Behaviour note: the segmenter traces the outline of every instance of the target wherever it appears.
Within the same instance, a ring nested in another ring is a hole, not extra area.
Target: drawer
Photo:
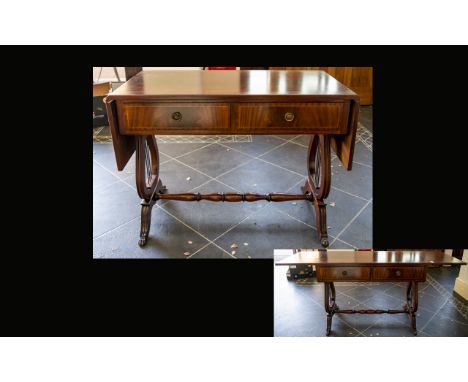
[[[371,267],[317,267],[317,280],[320,282],[347,281],[370,281],[371,271]]]
[[[426,276],[425,267],[411,267],[374,267],[372,273],[372,279],[375,281],[412,281],[410,280],[419,281],[425,281]]]
[[[119,105],[119,118],[120,130],[122,134],[144,135],[155,134],[160,134],[175,135],[188,133],[199,134],[221,134],[229,132],[230,126],[230,105],[217,103],[171,103],[135,102],[125,102]]]
[[[281,134],[346,134],[348,126],[349,103],[343,102],[339,103],[269,103],[237,104],[237,129],[244,133]]]

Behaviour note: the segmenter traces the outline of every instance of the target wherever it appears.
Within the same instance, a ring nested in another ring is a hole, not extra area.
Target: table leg
[[[332,320],[333,316],[337,310],[340,310],[336,304],[336,292],[335,287],[333,282],[325,282],[324,288],[325,294],[325,309],[327,313],[327,324],[326,335],[329,336],[331,332]]]
[[[309,145],[308,154],[308,178],[303,189],[306,194],[309,193],[313,195],[313,201],[316,214],[316,223],[319,239],[323,247],[329,247],[328,232],[326,210],[326,206],[324,199],[328,197],[331,185],[331,160],[330,135],[312,135]]]
[[[418,307],[418,283],[414,281],[408,282],[407,293],[407,302],[405,308],[409,316],[414,336],[417,335],[416,320],[416,314]]]
[[[166,188],[162,183],[159,177],[159,154],[156,140],[154,136],[138,136],[136,140],[136,182],[138,194],[142,199],[141,222],[141,227],[139,245],[144,247],[147,242],[150,230],[152,209],[157,200],[154,196],[158,193],[162,193],[166,192]]]

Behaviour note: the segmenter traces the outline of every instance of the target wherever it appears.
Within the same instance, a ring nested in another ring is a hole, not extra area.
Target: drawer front
[[[241,104],[237,104],[237,121],[236,125],[238,130],[245,133],[280,134],[346,134],[348,127],[349,103],[341,102],[343,103],[273,103]]]
[[[370,267],[317,267],[317,280],[320,282],[347,281],[370,281],[371,273]]]
[[[204,103],[177,103],[127,102],[120,105],[119,115],[120,129],[122,134],[144,135],[159,134],[175,135],[188,133],[193,134],[220,134],[228,132],[230,128],[230,104]]]
[[[375,281],[425,281],[426,277],[425,267],[374,267],[372,271],[372,279]]]

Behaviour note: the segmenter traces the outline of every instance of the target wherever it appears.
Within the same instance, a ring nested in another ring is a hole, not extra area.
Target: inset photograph
[[[372,67],[258,67],[207,67],[193,68],[93,67],[93,259],[133,258],[202,259],[242,259],[271,258],[275,248],[372,248],[372,158],[373,142],[372,101]]]
[[[274,331],[276,337],[318,337],[325,336],[348,337],[412,337],[416,336],[433,337],[468,336],[468,250],[390,250],[384,251],[362,250],[279,250],[275,250],[274,315]]]

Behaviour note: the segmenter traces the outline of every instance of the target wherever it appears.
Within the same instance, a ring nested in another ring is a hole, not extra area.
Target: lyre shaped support
[[[163,193],[167,190],[163,185],[159,177],[159,153],[156,138],[153,136],[140,136],[136,138],[136,183],[138,194],[142,199],[141,222],[141,227],[139,245],[144,247],[147,242],[150,230],[152,209],[157,200],[157,195]]]
[[[312,135],[309,144],[307,164],[308,164],[308,178],[303,189],[305,193],[309,193],[313,196],[313,200],[316,216],[316,223],[319,239],[323,247],[329,247],[326,207],[324,200],[329,195],[331,186],[331,150],[330,137],[327,135]]]
[[[335,287],[333,282],[325,282],[324,288],[325,296],[325,309],[327,313],[327,324],[326,335],[329,336],[331,332],[332,322],[333,316],[339,309],[336,303],[336,292]]]

